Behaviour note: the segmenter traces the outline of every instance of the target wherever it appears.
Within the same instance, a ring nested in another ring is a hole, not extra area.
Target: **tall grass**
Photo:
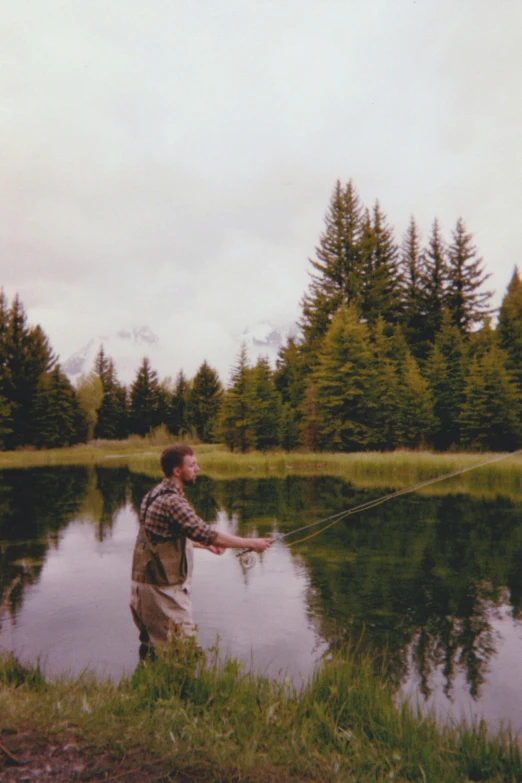
[[[97,683],[86,675],[74,681],[44,682],[28,670],[21,679],[19,665],[11,658],[0,663],[0,716],[4,728],[17,730],[29,723],[48,735],[74,728],[95,753],[108,747],[123,756],[141,746],[161,759],[165,771],[198,772],[198,780],[219,781],[360,781],[436,781],[442,783],[473,780],[494,781],[522,781],[522,761],[518,745],[507,731],[490,738],[484,724],[441,728],[432,716],[422,717],[405,704],[396,707],[391,686],[368,658],[357,658],[349,653],[325,663],[300,693],[289,684],[243,671],[234,659],[219,664],[217,652],[202,659],[195,647],[178,642],[151,662],[140,664],[134,673],[117,684]]]
[[[340,476],[360,487],[383,487],[404,488],[446,474],[477,467],[455,478],[434,485],[425,490],[429,493],[466,492],[488,496],[503,492],[514,498],[522,498],[522,455],[518,453],[502,455],[474,453],[391,452],[319,453],[252,452],[247,454],[231,453],[218,444],[193,444],[202,471],[213,478],[245,478],[284,477],[290,475],[310,476],[323,474]],[[0,453],[0,468],[77,464],[127,465],[133,471],[160,477],[159,454],[164,446],[175,440],[162,427],[145,438],[132,437],[124,441],[100,441],[76,447],[40,451],[26,450]],[[497,456],[503,456],[502,461],[480,466]]]

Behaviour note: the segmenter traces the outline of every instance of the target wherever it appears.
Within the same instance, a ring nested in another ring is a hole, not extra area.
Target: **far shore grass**
[[[25,669],[11,656],[0,657],[0,736],[6,745],[19,733],[30,729],[54,745],[62,738],[69,743],[71,734],[91,757],[110,751],[117,771],[120,763],[143,751],[156,767],[155,780],[192,780],[201,783],[313,783],[376,782],[461,783],[465,781],[522,781],[522,759],[517,740],[506,730],[491,736],[484,724],[440,726],[432,715],[422,715],[404,703],[398,705],[391,686],[370,657],[357,656],[348,650],[342,657],[326,661],[302,690],[296,691],[288,681],[279,682],[254,673],[245,673],[234,659],[218,663],[218,654],[210,651],[203,660],[194,647],[179,642],[154,661],[140,664],[134,673],[117,682],[98,682],[87,674],[73,680],[47,681],[37,669]]]
[[[514,497],[522,497],[522,453],[518,452],[504,454],[414,451],[333,453],[315,453],[299,451],[288,453],[282,451],[266,452],[232,453],[220,444],[193,444],[202,472],[215,479],[284,477],[293,475],[304,476],[330,475],[341,477],[360,487],[388,487],[399,489],[457,472],[463,471],[459,476],[433,484],[421,491],[431,494],[458,492],[488,495],[504,492]],[[69,465],[127,465],[132,471],[160,477],[159,455],[169,440],[152,436],[144,438],[134,437],[124,441],[95,441],[88,444],[67,448],[44,450],[21,450],[13,452],[0,452],[0,469]]]

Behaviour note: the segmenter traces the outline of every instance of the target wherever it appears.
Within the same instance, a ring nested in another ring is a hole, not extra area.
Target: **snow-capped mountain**
[[[271,364],[274,365],[280,349],[286,342],[289,337],[296,336],[298,331],[295,324],[281,326],[277,326],[268,322],[260,322],[250,327],[249,327],[236,337],[238,344],[245,344],[247,349],[249,360],[254,363],[261,356],[268,358]]]
[[[80,375],[89,373],[93,368],[96,356],[102,346],[107,357],[113,359],[118,379],[122,382],[128,384],[134,379],[137,371],[145,355],[149,358],[153,369],[155,360],[159,358],[159,339],[147,325],[120,330],[116,333],[103,335],[93,338],[81,349],[70,356],[62,365],[62,369],[71,381],[74,384]]]
[[[183,367],[189,377],[196,369],[185,367],[181,357],[172,355],[172,345],[167,349],[147,325],[122,329],[114,333],[94,337],[82,348],[67,358],[61,365],[63,370],[74,385],[81,374],[85,375],[93,370],[95,359],[102,344],[106,356],[113,360],[118,380],[127,385],[132,383],[145,355],[149,358],[152,369],[157,370],[161,380],[166,375],[172,376]],[[205,359],[221,373],[223,382],[227,380],[229,370],[237,357],[242,344],[246,345],[249,360],[253,365],[260,356],[266,357],[274,367],[279,350],[289,337],[298,334],[295,324],[278,326],[268,322],[259,322],[231,336],[226,355],[216,356],[210,354],[196,359],[200,364]]]

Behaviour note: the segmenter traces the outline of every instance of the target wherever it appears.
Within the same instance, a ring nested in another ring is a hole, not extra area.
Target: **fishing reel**
[[[246,548],[235,553],[236,556],[239,560],[242,567],[247,570],[255,566],[257,559],[253,550],[248,548]],[[274,534],[272,537],[274,541],[279,541],[284,538],[284,534]]]
[[[245,570],[248,570],[255,566],[256,560],[255,553],[250,549],[245,549],[236,553],[236,557],[238,558],[241,565]]]

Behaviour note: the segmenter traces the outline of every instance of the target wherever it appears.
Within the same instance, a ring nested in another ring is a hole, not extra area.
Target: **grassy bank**
[[[231,453],[218,445],[196,445],[195,448],[202,471],[213,478],[247,478],[282,477],[289,475],[337,475],[361,487],[376,487],[385,486],[402,488],[456,471],[468,470],[482,463],[491,463],[464,473],[458,477],[432,486],[427,491],[432,493],[453,491],[479,493],[485,495],[503,491],[514,497],[522,497],[522,453],[508,454],[500,461],[490,462],[500,455],[473,453],[392,452],[334,453],[273,452],[269,453],[254,452],[246,454]],[[91,465],[128,465],[131,470],[160,477],[159,454],[167,442],[163,436],[132,439],[117,442],[102,441],[76,447],[51,450],[6,452],[0,453],[0,469],[76,464]]]
[[[24,671],[11,657],[0,659],[0,737],[6,742],[28,727],[43,737],[74,737],[94,756],[109,751],[117,762],[143,751],[156,766],[157,780],[175,770],[199,781],[324,781],[436,781],[442,783],[461,781],[522,781],[522,762],[518,745],[505,733],[489,739],[484,726],[440,728],[431,717],[421,718],[406,706],[396,707],[390,685],[375,672],[369,658],[357,661],[351,657],[326,663],[304,690],[297,694],[289,685],[243,672],[234,660],[218,666],[214,661],[199,662],[193,650],[175,650],[139,667],[133,675],[117,684],[99,683],[87,676],[71,681],[46,682],[37,670]]]

